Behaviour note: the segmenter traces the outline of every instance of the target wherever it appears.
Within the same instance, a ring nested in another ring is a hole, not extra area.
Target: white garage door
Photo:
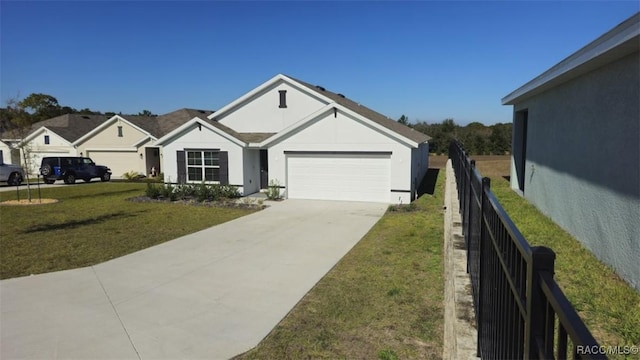
[[[88,151],[87,156],[91,158],[97,165],[103,165],[108,167],[111,169],[113,178],[122,178],[124,173],[132,171],[140,172],[138,161],[141,161],[137,152],[100,151]]]
[[[390,198],[390,153],[286,153],[287,159],[287,190],[289,198],[381,202],[388,203]]]

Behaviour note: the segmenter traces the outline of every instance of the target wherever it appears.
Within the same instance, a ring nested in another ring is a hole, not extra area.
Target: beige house
[[[214,112],[210,111],[187,109],[181,109],[167,114],[155,117],[116,115],[110,118],[77,140],[73,144],[77,149],[77,155],[90,157],[96,163],[110,167],[114,178],[121,178],[126,173],[133,172],[140,175],[149,176],[153,166],[159,174],[161,170],[160,149],[154,145],[159,138],[195,117],[199,116],[206,117]]]

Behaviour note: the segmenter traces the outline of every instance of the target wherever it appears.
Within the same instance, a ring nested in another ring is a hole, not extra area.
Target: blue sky
[[[487,124],[511,121],[511,106],[501,106],[500,99],[640,10],[639,1],[478,1],[274,2],[154,1],[118,2],[78,1],[2,1],[0,5],[0,94],[3,107],[9,98],[24,97],[32,93],[45,93],[56,97],[61,105],[136,114],[144,109],[160,114],[185,107],[217,110],[280,72],[343,94],[394,119],[405,113],[413,121],[439,122],[452,117],[459,125],[475,121]]]

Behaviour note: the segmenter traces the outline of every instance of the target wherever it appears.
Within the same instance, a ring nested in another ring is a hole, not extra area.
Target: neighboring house
[[[514,105],[513,147],[511,174],[511,186],[539,209],[574,236],[600,259],[614,268],[619,275],[640,292],[640,12],[627,20],[502,99],[503,105]]]
[[[43,157],[58,156],[78,156],[79,154],[74,144],[75,141],[88,132],[107,120],[107,116],[99,115],[66,114],[36,123],[32,127],[28,134],[24,139],[29,156],[28,160],[29,164],[25,164],[23,152],[21,155],[21,163],[24,169],[32,174],[37,174]]]
[[[2,161],[2,163],[9,164],[14,164],[14,162],[11,156],[13,152],[12,151],[13,149],[11,145],[5,142],[0,140],[0,157]],[[20,162],[15,163],[19,165]]]
[[[132,116],[115,115],[104,122],[80,138],[74,143],[80,156],[90,157],[95,163],[108,166],[111,170],[114,178],[122,177],[125,172],[133,172],[145,174],[145,150],[144,146],[158,139],[141,125],[156,120],[152,118]]]
[[[122,177],[124,173],[133,171],[141,175],[148,176],[151,168],[155,167],[157,173],[161,173],[160,149],[155,144],[159,137],[164,135],[197,116],[206,117],[214,112],[210,111],[189,109],[180,109],[170,113],[154,117],[123,115],[115,115],[76,141],[74,145],[78,148],[79,153],[92,158],[97,163],[106,165],[111,168],[114,178]]]
[[[207,117],[198,116],[157,140],[156,145],[161,146],[165,180],[180,183],[216,182],[238,186],[244,194],[251,194],[267,187],[271,181],[280,184],[284,197],[293,198],[408,203],[415,198],[417,189],[428,168],[428,136],[396,122],[339,94],[283,75],[278,75]]]

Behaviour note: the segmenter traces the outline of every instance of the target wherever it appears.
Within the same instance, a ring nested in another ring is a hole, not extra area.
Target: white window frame
[[[220,159],[219,155],[220,151],[215,149],[185,149],[186,182],[191,183],[220,183]],[[213,170],[211,180],[207,180],[207,170]],[[213,157],[205,158],[205,154],[211,153]],[[198,155],[190,158],[190,154]],[[216,170],[217,168],[217,177],[216,174]]]

